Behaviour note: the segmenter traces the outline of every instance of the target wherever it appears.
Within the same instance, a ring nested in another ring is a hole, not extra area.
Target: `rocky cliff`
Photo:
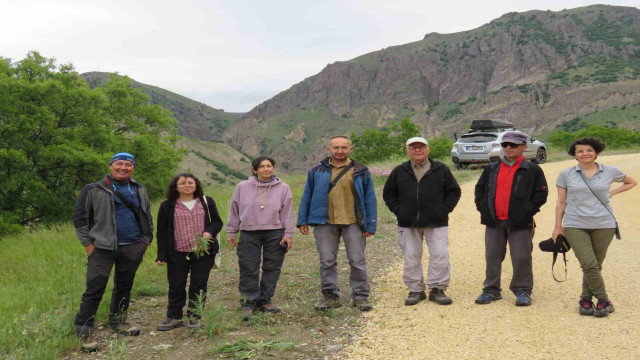
[[[349,60],[330,64],[319,73],[306,79],[259,105],[227,128],[224,133],[224,140],[251,155],[270,154],[294,167],[302,167],[322,156],[324,145],[329,136],[361,131],[366,128],[383,126],[402,117],[409,117],[422,128],[426,137],[462,131],[472,118],[499,118],[513,122],[517,127],[535,134],[552,129],[561,122],[587,113],[612,107],[640,102],[640,9],[598,5],[557,12],[539,11],[506,14],[474,30],[451,34],[430,33],[417,42],[387,48]]]

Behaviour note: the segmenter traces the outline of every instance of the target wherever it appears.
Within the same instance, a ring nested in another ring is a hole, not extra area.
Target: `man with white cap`
[[[108,321],[109,328],[114,332],[131,336],[140,335],[140,329],[127,323],[127,315],[130,299],[130,295],[136,272],[152,239],[153,227],[149,199],[145,187],[131,178],[136,166],[135,157],[129,153],[116,153],[111,159],[109,167],[110,173],[102,180],[85,186],[78,199],[74,216],[74,225],[77,236],[84,248],[88,258],[87,265],[86,287],[79,310],[74,321],[77,335],[81,338],[83,350],[88,352],[97,350],[98,345],[92,336],[96,313],[107,285],[112,268],[115,267],[114,276],[114,284]]]
[[[388,208],[396,215],[398,223],[398,232],[397,239],[404,255],[404,265],[403,280],[410,291],[404,305],[414,305],[427,298],[425,291],[427,287],[430,289],[428,299],[441,305],[451,304],[453,300],[444,293],[449,285],[451,270],[448,247],[448,214],[453,211],[461,196],[461,189],[448,167],[438,161],[428,158],[430,150],[427,140],[422,137],[413,137],[406,141],[406,153],[410,159],[393,169],[384,187],[383,198]],[[430,254],[426,287],[424,281],[422,262],[423,245],[424,237]]]
[[[504,134],[501,143],[505,157],[501,160],[493,162],[485,168],[475,187],[475,201],[477,209],[481,215],[481,224],[486,225],[485,242],[486,276],[483,285],[483,292],[476,300],[476,304],[488,304],[495,300],[502,299],[500,283],[501,277],[501,265],[505,257],[508,243],[513,267],[513,275],[509,289],[516,295],[516,306],[531,306],[531,294],[533,286],[532,259],[532,240],[534,224],[533,217],[547,200],[548,191],[546,179],[541,168],[524,158],[523,153],[527,147],[528,136],[520,131],[512,131]]]

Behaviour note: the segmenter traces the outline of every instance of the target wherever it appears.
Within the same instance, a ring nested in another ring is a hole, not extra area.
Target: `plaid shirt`
[[[201,235],[204,231],[204,223],[205,211],[199,199],[197,199],[196,203],[191,211],[179,200],[176,201],[174,216],[174,228],[175,248],[177,252],[192,252],[196,244],[195,235]]]

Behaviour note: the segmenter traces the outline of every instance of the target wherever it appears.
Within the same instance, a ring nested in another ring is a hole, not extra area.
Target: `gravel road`
[[[574,160],[546,164],[542,166],[551,189],[548,200],[536,217],[538,226],[534,241],[533,261],[535,283],[532,296],[533,304],[529,307],[515,307],[515,296],[507,290],[512,271],[508,254],[503,264],[503,300],[487,305],[476,305],[473,300],[480,294],[484,275],[484,230],[473,202],[474,180],[462,185],[462,200],[450,217],[450,253],[452,265],[451,285],[447,293],[455,302],[449,306],[440,306],[432,302],[424,301],[415,306],[403,306],[407,291],[402,281],[402,263],[392,264],[383,278],[379,279],[373,295],[377,302],[376,308],[361,319],[363,331],[360,338],[339,354],[337,358],[366,359],[492,359],[496,358],[519,359],[553,359],[557,358],[598,359],[640,359],[640,192],[635,188],[612,199],[612,205],[621,227],[622,241],[614,240],[604,263],[604,275],[609,294],[617,310],[606,319],[578,315],[578,300],[581,288],[581,271],[573,253],[568,254],[568,277],[565,283],[556,283],[551,276],[551,254],[541,252],[536,244],[550,237],[554,221],[554,209],[556,200],[555,181],[560,170],[575,165]],[[640,179],[640,154],[600,156],[602,163],[617,166],[636,179]],[[563,276],[563,265],[561,261],[556,266],[556,275]],[[390,231],[390,246],[397,246]],[[425,277],[428,253],[424,251]]]

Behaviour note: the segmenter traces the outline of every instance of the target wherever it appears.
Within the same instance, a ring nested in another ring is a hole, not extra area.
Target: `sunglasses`
[[[511,143],[505,142],[507,143],[501,143],[501,147],[504,148],[510,147],[512,148],[516,148],[520,146],[522,144],[517,144]]]

